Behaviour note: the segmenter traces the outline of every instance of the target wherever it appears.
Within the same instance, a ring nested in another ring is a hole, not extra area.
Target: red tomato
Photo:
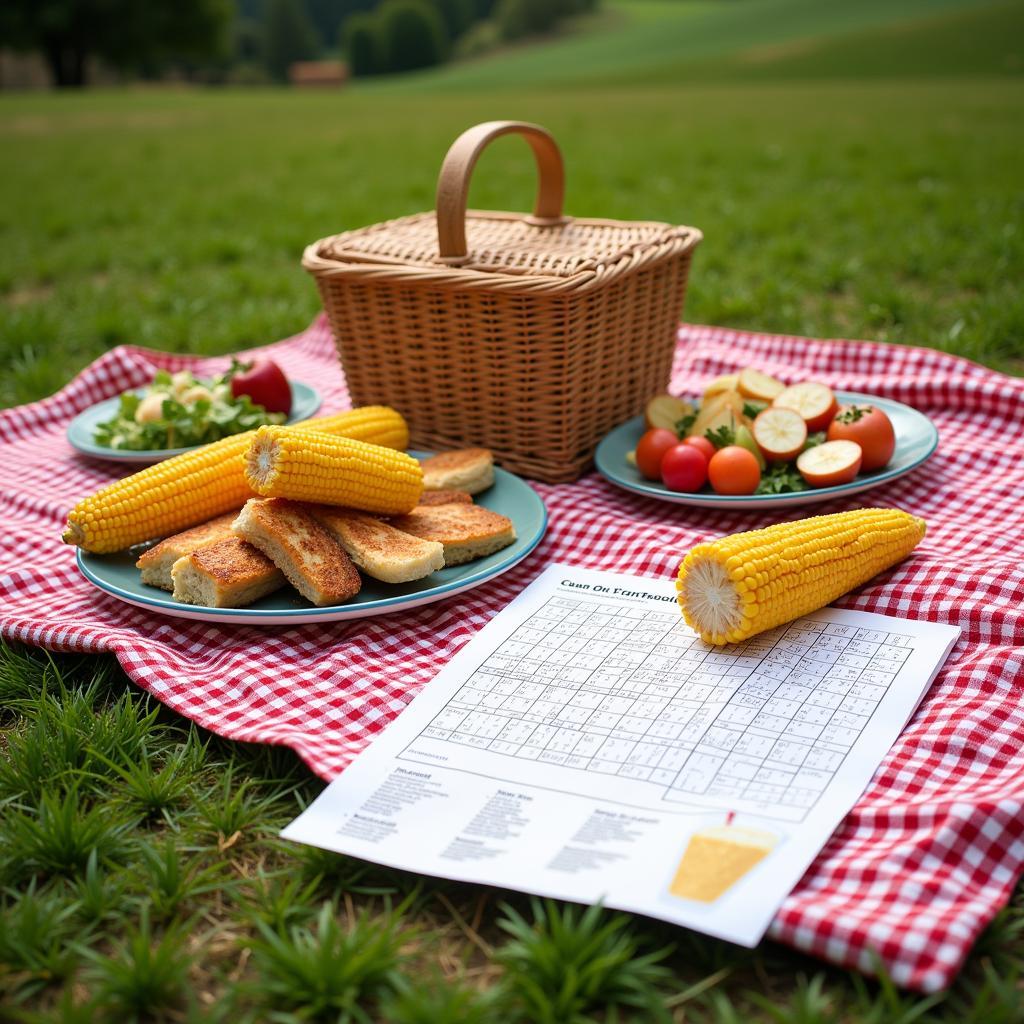
[[[880,409],[866,405],[854,405],[840,409],[827,430],[827,441],[844,440],[852,441],[860,445],[863,454],[860,469],[864,472],[880,469],[888,463],[894,453],[895,437],[891,421]]]
[[[682,492],[696,492],[703,487],[707,479],[708,462],[701,450],[685,443],[680,443],[666,451],[661,464],[661,477],[663,482],[670,490]]]
[[[636,464],[642,475],[650,480],[661,481],[661,464],[664,454],[671,448],[679,444],[679,439],[674,432],[666,428],[652,428],[645,432],[636,448]]]
[[[703,453],[707,462],[712,458],[716,450],[713,444],[705,437],[688,437],[681,443],[691,446],[695,448]]]
[[[247,394],[254,404],[260,405],[268,412],[289,414],[292,406],[292,394],[290,385],[284,373],[277,364],[269,360],[256,360],[248,369],[237,373],[231,379],[231,391],[234,398]]]
[[[748,449],[733,445],[718,450],[709,462],[708,473],[712,488],[716,493],[726,495],[750,495],[756,490],[760,482],[760,469],[756,458]]]

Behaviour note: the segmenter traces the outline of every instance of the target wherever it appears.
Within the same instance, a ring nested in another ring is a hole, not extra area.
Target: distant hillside
[[[605,0],[603,13],[581,20],[574,30],[556,39],[511,48],[434,71],[375,83],[369,88],[452,90],[669,82],[683,80],[827,78],[872,76],[1021,75],[1024,71],[1024,3],[1016,0],[816,0]]]

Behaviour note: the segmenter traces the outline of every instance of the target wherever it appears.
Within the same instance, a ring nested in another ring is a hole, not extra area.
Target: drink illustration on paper
[[[723,824],[707,826],[691,834],[669,887],[669,891],[674,897],[704,903],[713,903],[764,860],[778,845],[780,838],[776,833],[735,824],[731,812]]]

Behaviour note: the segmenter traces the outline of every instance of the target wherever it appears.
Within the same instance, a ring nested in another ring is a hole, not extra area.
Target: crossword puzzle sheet
[[[583,596],[552,596],[477,667],[420,735],[488,750],[512,757],[654,783],[664,799],[688,802],[698,795],[800,821],[813,806],[871,718],[911,652],[912,638],[907,633],[861,627],[812,618],[756,636],[744,643],[717,648],[700,641],[672,608],[621,607]]]
[[[672,580],[650,580],[552,565],[480,632],[407,709],[283,834],[290,838],[410,870],[638,911],[752,946],[759,940],[778,906],[858,797],[918,704],[959,634],[953,627],[828,608],[735,645],[716,647],[702,642],[680,617]]]

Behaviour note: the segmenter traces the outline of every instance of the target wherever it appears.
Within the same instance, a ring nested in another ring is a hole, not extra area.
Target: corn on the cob
[[[299,432],[283,426],[263,426],[258,429],[246,452],[246,478],[252,489],[262,496],[343,506],[381,514],[398,514],[409,512],[417,503],[423,488],[423,471],[418,461],[404,453],[344,437],[313,431]]]
[[[728,536],[693,548],[683,559],[677,581],[678,600],[687,623],[708,643],[719,645],[735,642],[817,610],[906,557],[925,535],[925,521],[898,510],[875,508],[825,515]]]
[[[245,453],[255,431],[235,435],[161,462],[107,486],[79,502],[69,513],[63,540],[95,553],[113,552],[147,540],[169,535],[239,508],[253,493],[245,479]],[[399,413],[385,406],[371,406],[297,424],[290,430],[316,430],[402,450],[408,445],[408,427]]]

